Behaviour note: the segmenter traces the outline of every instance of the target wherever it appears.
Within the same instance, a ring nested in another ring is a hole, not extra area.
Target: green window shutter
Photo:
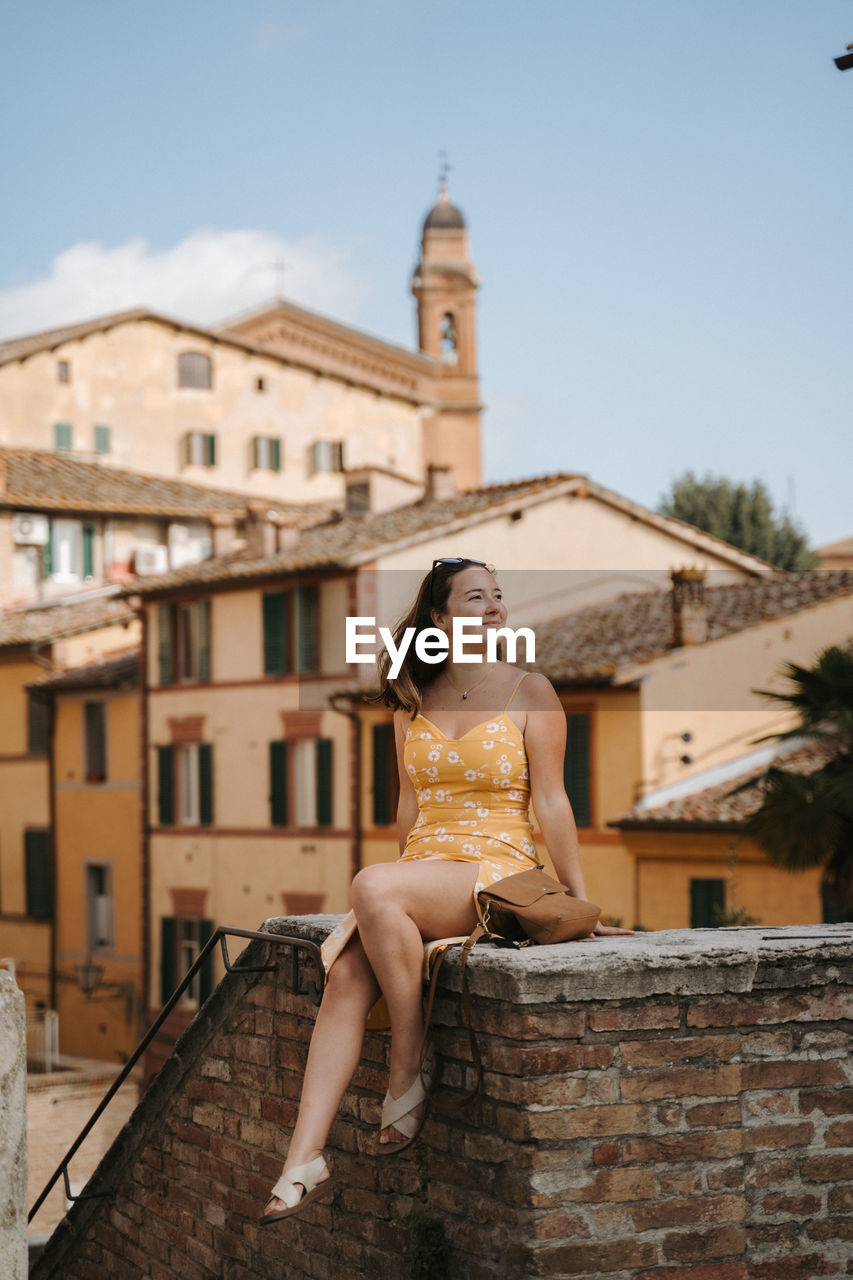
[[[333,821],[332,803],[333,791],[332,756],[333,743],[331,739],[322,738],[317,740],[316,746],[317,758],[317,787],[316,804],[317,826],[331,826]]]
[[[177,984],[176,972],[177,968],[177,920],[173,917],[162,917],[161,922],[161,955],[160,960],[161,982],[161,1005],[165,1005],[171,997]]]
[[[158,770],[158,821],[160,826],[171,826],[174,822],[174,752],[172,746],[157,746]]]
[[[372,735],[373,757],[372,763],[373,795],[373,826],[387,826],[392,820],[390,798],[389,773],[391,765],[391,755],[393,726],[384,723],[373,725]]]
[[[210,600],[204,599],[196,602],[197,632],[197,642],[198,646],[197,659],[197,677],[199,681],[206,682],[210,680]]]
[[[590,718],[588,714],[566,714],[567,739],[564,763],[564,784],[571,803],[576,822],[578,827],[589,827],[591,820],[590,770]]]
[[[270,820],[272,826],[288,826],[287,743],[283,740],[274,740],[269,742],[270,796]]]
[[[96,454],[106,454],[110,452],[110,427],[105,425],[96,425],[94,428],[94,450]]]
[[[213,774],[212,745],[208,743],[200,743],[198,747],[199,775],[199,816],[201,825],[211,825],[213,821]]]
[[[274,437],[270,439],[270,466],[272,471],[277,472],[281,472],[281,443],[279,437]]]
[[[51,577],[53,572],[54,548],[54,531],[52,520],[49,525],[49,536],[47,544],[43,547],[41,560],[42,572],[42,578],[47,579]]]
[[[172,684],[174,678],[173,613],[171,605],[161,605],[157,608],[159,647],[158,651],[159,663],[159,684],[164,685]]]
[[[202,964],[199,976],[199,1009],[211,994],[213,983],[213,958],[214,952],[212,951]],[[214,924],[212,920],[202,918],[199,922],[199,942],[200,952],[207,945],[214,931]]]
[[[318,589],[316,585],[304,585],[296,588],[293,596],[295,608],[295,618],[296,668],[297,672],[313,672],[319,670],[318,615]]]
[[[210,433],[205,435],[204,440],[204,455],[205,465],[213,467],[216,463],[216,438],[214,434]]]
[[[48,751],[50,728],[50,710],[51,704],[49,698],[39,691],[30,689],[28,693],[28,754],[44,754]]]
[[[90,578],[94,576],[94,559],[95,525],[89,522],[84,522],[82,530],[83,578]]]
[[[34,919],[49,920],[52,916],[52,897],[49,832],[42,830],[30,830],[25,832],[25,866],[26,914]]]
[[[285,597],[283,592],[268,592],[263,594],[263,624],[264,670],[265,675],[283,675],[286,669],[285,614]]]
[[[68,423],[54,423],[54,447],[56,451],[70,451],[72,448],[72,426]]]
[[[725,883],[723,879],[709,878],[690,879],[690,928],[716,927],[717,923],[716,914],[717,910],[722,911],[725,905]]]

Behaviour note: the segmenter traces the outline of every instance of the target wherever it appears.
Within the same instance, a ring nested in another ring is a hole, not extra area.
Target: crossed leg
[[[406,1092],[417,1073],[423,1029],[421,1007],[423,940],[469,933],[476,922],[472,895],[477,872],[476,864],[426,860],[373,865],[359,872],[352,885],[352,902],[358,921],[358,931],[332,966],[311,1039],[297,1119],[283,1173],[320,1156],[342,1098],[360,1058],[367,1014],[382,990],[391,1020],[390,1091],[396,1099]],[[399,1141],[403,1137],[392,1127],[382,1132],[380,1142]],[[274,1197],[266,1208],[269,1213],[284,1208],[283,1203]]]

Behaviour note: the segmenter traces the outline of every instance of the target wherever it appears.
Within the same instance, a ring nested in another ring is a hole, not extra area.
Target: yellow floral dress
[[[407,727],[404,748],[404,764],[416,792],[419,812],[399,861],[432,860],[473,862],[479,866],[474,893],[504,878],[539,865],[529,817],[530,789],[528,761],[522,733],[507,711],[524,675],[517,681],[501,714],[474,726],[458,739],[450,738],[421,713]],[[352,910],[325,940],[321,951],[326,972],[358,927]]]

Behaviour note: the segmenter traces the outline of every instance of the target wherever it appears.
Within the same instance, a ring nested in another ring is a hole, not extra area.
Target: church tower
[[[462,212],[449,201],[445,172],[440,179],[438,199],[423,223],[420,259],[413,274],[412,291],[417,303],[418,344],[421,350],[437,362],[435,411],[424,427],[424,465],[450,466],[457,489],[477,488],[482,482],[481,463],[481,409],[476,347],[476,291],[479,283],[469,252],[467,228]]]

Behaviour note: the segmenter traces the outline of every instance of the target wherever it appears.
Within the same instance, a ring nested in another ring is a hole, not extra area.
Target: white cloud
[[[265,231],[198,229],[169,249],[155,250],[141,237],[113,247],[81,241],[56,255],[45,278],[0,291],[0,335],[11,337],[140,305],[204,325],[212,325],[272,298],[280,290],[291,300],[344,321],[355,322],[368,290],[366,279],[348,265],[344,252],[313,237],[291,242]]]

